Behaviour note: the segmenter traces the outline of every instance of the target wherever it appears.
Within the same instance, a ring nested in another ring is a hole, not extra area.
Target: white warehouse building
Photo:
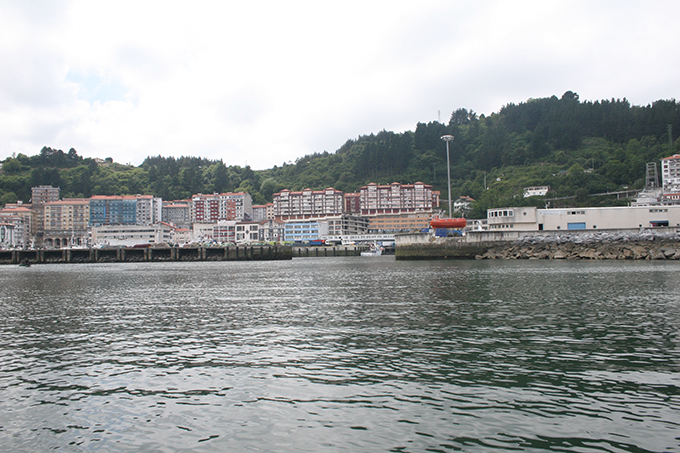
[[[489,231],[509,230],[513,231],[550,231],[563,230],[632,229],[662,227],[680,227],[680,205],[668,205],[664,206],[591,207],[586,208],[542,209],[534,207],[514,207],[490,209],[486,212]]]

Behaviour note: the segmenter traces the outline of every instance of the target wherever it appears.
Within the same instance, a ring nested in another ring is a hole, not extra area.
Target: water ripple
[[[437,262],[409,263],[349,258],[295,260],[291,263],[174,263],[76,266],[50,265],[7,269],[0,279],[6,289],[0,298],[0,443],[13,451],[206,451],[225,450],[276,451],[526,451],[631,452],[680,450],[680,336],[680,268],[675,263],[569,263]]]

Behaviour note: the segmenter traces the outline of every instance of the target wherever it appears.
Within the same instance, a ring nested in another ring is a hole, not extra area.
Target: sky
[[[117,163],[140,165],[147,156],[202,157],[261,171],[315,153],[334,152],[348,140],[384,130],[399,132],[415,129],[418,122],[448,121],[453,111],[462,107],[488,116],[505,105],[574,91],[582,100],[627,99],[634,105],[647,105],[659,99],[680,99],[680,1],[517,0],[323,1],[180,1],[2,0],[0,12],[0,160],[15,154],[36,155],[45,146],[67,151],[73,147],[82,157],[111,157]]]

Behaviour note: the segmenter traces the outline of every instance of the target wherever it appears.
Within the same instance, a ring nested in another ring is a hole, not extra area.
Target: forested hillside
[[[165,199],[182,199],[199,192],[248,191],[256,204],[270,201],[273,193],[284,188],[296,190],[305,188],[320,189],[331,186],[349,193],[370,182],[429,183],[442,192],[442,199],[447,198],[446,147],[440,136],[447,134],[456,136],[450,145],[452,189],[453,197],[467,194],[477,201],[471,216],[482,216],[487,208],[531,203],[543,206],[547,200],[522,198],[522,187],[547,184],[552,189],[547,197],[552,205],[595,205],[628,203],[615,197],[589,195],[645,186],[645,164],[680,152],[680,141],[675,139],[680,131],[680,104],[674,100],[660,100],[646,106],[633,106],[626,100],[581,101],[576,93],[569,91],[559,98],[555,96],[506,105],[499,112],[486,117],[463,108],[453,111],[448,124],[434,122],[417,124],[415,130],[402,133],[383,131],[349,140],[334,153],[318,153],[299,158],[296,163],[259,171],[196,157],[148,157],[140,167],[125,166],[111,162],[100,164],[91,159],[82,159],[73,148],[67,153],[46,147],[36,156],[19,155],[5,160],[0,178],[0,203],[30,199],[30,187],[40,184],[60,185],[64,197],[79,196],[150,193]]]

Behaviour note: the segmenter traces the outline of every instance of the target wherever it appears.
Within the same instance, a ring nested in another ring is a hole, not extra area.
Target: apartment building
[[[264,205],[252,205],[253,213],[252,220],[255,221],[260,222],[264,220],[274,219],[274,203],[268,203]]]
[[[60,188],[49,185],[40,185],[31,188],[31,208],[35,214],[32,219],[31,232],[36,241],[38,246],[42,245],[44,222],[44,208],[45,203],[51,202],[59,200],[60,194]]]
[[[90,208],[90,216],[89,223],[92,226],[109,225],[135,225],[137,220],[137,197],[133,195],[129,196],[106,196],[96,195],[89,198]]]
[[[43,207],[44,213],[44,227],[43,242],[44,246],[58,248],[76,246],[83,246],[88,244],[89,233],[88,229],[90,217],[90,204],[89,199],[82,198],[76,199],[67,199],[45,203]]]
[[[236,221],[219,220],[212,228],[211,239],[215,241],[220,243],[229,242],[236,243]]]
[[[30,205],[27,206],[19,203],[14,204],[6,204],[4,208],[0,212],[0,222],[9,223],[14,225],[14,239],[17,245],[21,247],[34,245],[34,230],[36,223],[35,219],[36,215],[35,211],[31,209]]]
[[[661,167],[663,191],[666,193],[673,192],[671,193],[680,192],[680,155],[674,155],[669,157],[661,159]]]
[[[344,198],[344,212],[348,214],[358,214],[361,212],[360,195],[359,191],[352,193],[345,193]]]
[[[161,214],[162,221],[173,225],[179,228],[188,229],[191,224],[191,200],[176,200],[174,201],[167,201],[162,203],[162,216]]]
[[[295,192],[285,189],[280,192],[273,194],[273,209],[275,217],[279,217],[285,220],[290,219],[310,219],[342,214],[344,207],[344,193],[331,187],[324,190],[314,191],[310,189]]]
[[[332,216],[325,219],[328,224],[328,235],[336,235],[340,236],[353,235],[359,235],[368,233],[369,229],[369,218],[361,216],[348,214],[343,214],[339,216]]]
[[[389,185],[380,185],[373,183],[367,185],[360,188],[359,192],[360,196],[360,210],[362,215],[395,214],[406,212],[431,211],[435,208],[439,208],[439,200],[440,192],[432,190],[432,186],[419,182],[412,184],[401,184],[396,182]]]
[[[389,233],[406,232],[428,228],[432,215],[427,212],[413,212],[415,213],[392,214],[387,214],[372,216],[369,219],[368,231],[371,233]]]
[[[162,208],[163,204],[161,198],[154,197],[151,195],[136,195],[136,225],[151,225],[162,221]]]
[[[5,248],[12,248],[17,246],[18,244],[16,241],[14,234],[15,232],[15,226],[13,223],[5,222],[0,221],[0,247],[4,249]]]
[[[240,193],[204,194],[197,194],[192,197],[191,206],[191,221],[201,223],[211,223],[220,220],[227,220],[244,221],[251,220],[253,215],[252,206],[252,198],[249,193],[238,192]]]

